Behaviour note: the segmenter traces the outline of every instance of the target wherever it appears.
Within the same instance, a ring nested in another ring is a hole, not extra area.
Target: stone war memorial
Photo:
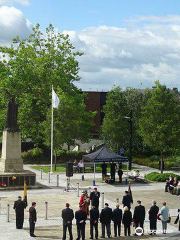
[[[15,97],[13,94],[11,98],[9,101],[7,111],[7,115],[6,128],[3,132],[2,145],[2,154],[0,162],[0,183],[2,183],[7,187],[15,187],[22,186],[24,185],[24,181],[26,181],[27,185],[31,185],[31,186],[35,185],[36,181],[36,174],[30,171],[24,170],[23,167],[23,161],[21,157],[21,133],[19,129],[17,120],[18,114],[18,106],[15,101]]]

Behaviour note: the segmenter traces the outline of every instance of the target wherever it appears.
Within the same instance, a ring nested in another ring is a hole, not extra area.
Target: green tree
[[[76,93],[76,97],[67,95],[62,92],[60,96],[60,103],[58,109],[54,109],[54,132],[53,130],[54,138],[54,150],[55,156],[58,149],[62,148],[63,144],[65,143],[70,146],[75,144],[75,140],[80,140],[83,142],[87,142],[90,137],[90,133],[89,129],[93,124],[92,119],[96,114],[92,112],[86,112],[84,101],[85,95],[81,93]],[[44,139],[45,145],[50,146],[51,144],[51,109],[47,113],[47,120],[43,122],[41,126],[43,130],[44,134]]]
[[[164,85],[161,85],[157,80],[156,84],[156,88],[152,90],[152,94],[147,103],[147,105],[142,108],[142,116],[140,120],[140,128],[139,132],[143,139],[146,145],[150,146],[153,149],[160,152],[161,157],[161,173],[163,173],[162,165],[163,163],[163,158],[166,151],[171,151],[178,146],[179,149],[180,139],[180,105],[179,98],[178,94],[173,91],[169,89]]]
[[[103,111],[105,114],[105,116],[102,127],[101,132],[103,138],[109,146],[115,150],[118,150],[120,146],[125,146],[125,144],[127,144],[129,137],[129,125],[127,121],[124,117],[126,116],[128,112],[126,99],[124,91],[120,88],[116,87],[110,91],[107,96],[107,99],[105,107],[104,105]]]
[[[142,106],[145,106],[147,103],[147,101],[151,95],[151,91],[149,89],[145,89],[143,90],[129,87],[124,90],[126,101],[126,106],[128,113],[131,109],[132,110],[133,116],[133,140],[132,138],[133,143],[133,147],[134,151],[141,152],[143,147],[142,140],[141,136],[140,136],[138,131],[139,129],[139,120],[141,116]]]
[[[129,149],[130,135],[130,123],[128,119],[130,111],[132,110],[133,114],[133,135],[132,139],[133,143],[133,150],[138,149],[142,147],[142,141],[140,136],[138,132],[139,126],[139,119],[141,116],[141,107],[146,104],[148,97],[149,99],[150,91],[146,90],[142,91],[138,89],[131,88],[129,87],[124,90],[118,87],[116,87],[110,91],[107,96],[107,101],[105,106],[103,110],[105,114],[105,118],[103,122],[102,131],[102,136],[109,145],[115,149],[122,146],[127,149]]]
[[[82,53],[76,51],[70,41],[68,35],[63,35],[56,31],[51,24],[46,30],[46,34],[44,34],[40,31],[40,27],[37,23],[37,26],[32,28],[32,34],[26,39],[20,41],[19,37],[13,39],[13,44],[9,47],[0,47],[0,51],[3,57],[0,61],[0,105],[1,109],[0,122],[0,129],[3,130],[5,126],[6,113],[7,103],[11,94],[15,94],[17,103],[19,104],[19,112],[18,119],[23,139],[31,138],[34,143],[42,143],[44,138],[44,134],[42,130],[42,123],[46,121],[47,113],[51,107],[51,86],[53,85],[56,92],[59,96],[63,92],[67,97],[73,96],[78,103],[76,106],[80,105],[84,108],[82,97],[78,97],[81,95],[73,83],[80,79],[78,75],[79,67],[76,58],[82,55]],[[87,129],[80,133],[87,135]],[[92,116],[84,113],[87,118]],[[72,114],[69,111],[69,116]],[[61,120],[66,122],[66,119]],[[70,133],[66,132],[67,136]],[[87,121],[88,126],[89,121]]]

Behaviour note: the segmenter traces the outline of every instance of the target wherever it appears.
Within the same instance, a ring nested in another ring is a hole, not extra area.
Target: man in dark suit
[[[97,187],[96,189],[95,187],[93,193],[92,191],[90,195],[91,205],[97,207],[95,208],[99,208],[99,204],[100,192],[97,191]]]
[[[115,181],[115,175],[117,167],[115,163],[113,162],[110,163],[110,168],[111,178],[113,181],[114,183]]]
[[[133,201],[131,193],[130,195],[128,191],[125,191],[125,196],[123,196],[123,200],[122,201],[123,207],[127,206],[130,211],[131,208],[131,204],[133,204]]]
[[[90,211],[90,237],[91,235],[90,239],[93,239],[93,228],[95,228],[95,238],[98,239],[98,226],[99,212],[98,208],[96,206],[92,206],[92,209]]]
[[[27,206],[25,201],[22,201],[22,200],[21,196],[19,196],[17,201],[14,202],[14,206],[13,209],[15,209],[16,215],[16,227],[17,229],[21,229],[23,228],[24,218],[24,210],[26,207]]]
[[[110,208],[109,207],[108,203],[105,203],[105,207],[106,208],[102,209],[100,216],[100,220],[102,227],[102,234],[101,238],[105,238],[105,227],[106,227],[108,238],[112,237],[111,236],[111,227],[112,213],[112,209]]]
[[[79,209],[80,210],[76,211],[75,216],[77,228],[77,234],[78,236],[76,240],[80,240],[80,239],[82,235],[82,240],[86,239],[85,238],[85,226],[87,218],[86,212],[82,210],[82,204],[81,206],[80,204]]]
[[[145,213],[145,207],[141,205],[141,201],[139,200],[137,201],[138,205],[138,206],[135,207],[134,211],[133,220],[135,224],[135,228],[139,227],[139,226],[143,229],[144,229],[143,226],[144,228]]]
[[[29,217],[30,231],[30,236],[33,237],[37,237],[34,235],[35,225],[35,224],[37,220],[37,216],[35,206],[36,208],[36,203],[34,202],[32,202],[32,205],[29,209]]]
[[[153,235],[151,234],[156,234],[157,226],[157,215],[159,211],[159,207],[156,206],[156,201],[153,201],[152,205],[149,211],[150,228],[150,234]]]
[[[119,204],[116,204],[116,207],[113,211],[112,215],[112,219],[114,223],[114,237],[117,237],[117,228],[118,230],[118,236],[120,236],[121,230],[122,213],[122,211],[120,208],[119,210]]]
[[[107,175],[107,165],[104,161],[101,165],[102,171],[102,180],[104,180],[106,175]]]
[[[68,228],[70,240],[73,240],[72,229],[72,220],[74,219],[74,215],[73,210],[69,208],[70,204],[68,203],[66,203],[66,208],[62,210],[63,227],[63,238],[61,239],[66,240],[66,234],[67,228]]]

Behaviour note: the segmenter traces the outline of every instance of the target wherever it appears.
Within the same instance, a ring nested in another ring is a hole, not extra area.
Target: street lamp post
[[[132,168],[132,142],[133,130],[132,132],[133,125],[132,127],[133,123],[133,119],[132,110],[130,112],[130,117],[129,121],[130,125],[130,137],[129,141],[130,145],[129,147],[130,151],[129,160],[129,170],[133,169]]]
[[[131,110],[128,115],[130,116],[125,116],[124,118],[128,119],[128,123],[130,124],[130,130],[129,145],[129,170],[133,169],[132,168],[132,146],[133,132],[133,114],[132,110]]]

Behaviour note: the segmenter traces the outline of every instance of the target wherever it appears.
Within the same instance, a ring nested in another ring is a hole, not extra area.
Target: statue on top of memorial
[[[19,131],[19,129],[17,121],[18,110],[18,106],[15,102],[15,95],[12,95],[8,103],[7,113],[6,130],[9,132],[15,132]]]

